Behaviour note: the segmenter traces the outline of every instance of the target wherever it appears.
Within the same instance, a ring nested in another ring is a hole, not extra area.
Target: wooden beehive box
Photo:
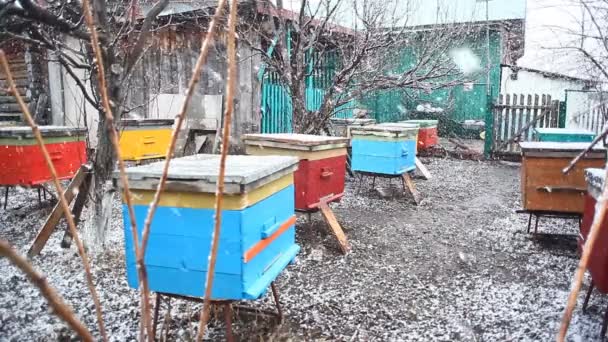
[[[422,150],[431,147],[438,145],[438,120],[407,120],[405,121],[401,121],[401,123],[417,124],[419,126],[419,130],[417,139],[418,149]]]
[[[592,168],[585,170],[585,176],[587,183],[587,194],[585,200],[585,205],[582,224],[578,242],[580,250],[584,249],[584,246],[594,219],[597,201],[603,191],[606,170]],[[591,255],[588,268],[590,272],[595,286],[603,293],[608,293],[608,220],[604,219]]]
[[[522,202],[524,209],[532,211],[549,211],[571,213],[583,213],[584,207],[584,196],[586,192],[586,186],[584,174],[584,169],[592,167],[604,167],[606,160],[606,151],[602,148],[595,148],[567,174],[563,174],[562,170],[581,152],[590,145],[586,143],[533,142],[532,142],[521,142],[520,146],[522,153],[521,180]]]
[[[294,134],[247,134],[242,137],[246,147],[246,153],[252,155],[283,155],[299,157],[299,166],[295,174],[295,205],[298,210],[306,211],[318,208],[321,198],[328,202],[337,201],[343,196],[345,183],[346,161],[348,139],[343,137],[331,137],[314,135]]]
[[[557,128],[535,128],[535,134],[536,140],[540,141],[557,142],[592,142],[596,135],[592,132],[587,130],[581,129]]]
[[[376,125],[363,127],[352,130],[352,163],[351,167],[353,171],[390,175],[400,175],[406,172],[412,171],[416,168],[415,164],[418,128],[417,125],[399,124],[391,124],[387,125]]]
[[[137,162],[149,159],[165,158],[171,138],[172,131],[173,119],[123,119],[120,123],[119,135],[120,134],[119,144],[122,156],[124,160],[133,161]]]
[[[357,127],[368,126],[376,124],[376,119],[352,118],[332,118],[331,122],[334,134],[337,136],[341,136],[349,138],[351,137],[350,133],[352,129]]]
[[[16,127],[0,127],[0,185],[11,186],[15,185],[30,186],[41,184],[51,180],[51,174],[46,163],[42,152],[29,126],[20,126]],[[57,173],[59,179],[71,179],[83,163],[87,162],[86,145],[86,129],[58,126],[38,126]]]
[[[259,298],[269,286],[295,257],[300,248],[295,243],[295,230],[293,173],[297,167],[297,158],[280,156],[228,156],[226,165],[225,190],[219,248],[212,299],[238,300]],[[172,160],[168,180],[152,225],[145,261],[151,291],[198,297],[203,296],[214,221],[215,190],[219,169],[219,155],[196,155]],[[147,212],[162,171],[163,162],[158,162],[127,169],[138,228],[141,233]],[[134,288],[138,287],[136,266],[129,218],[125,204],[123,207],[127,276],[129,285]],[[115,180],[119,184],[118,174],[114,174]]]

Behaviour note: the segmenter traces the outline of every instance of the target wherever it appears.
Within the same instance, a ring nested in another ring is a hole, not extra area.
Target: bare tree
[[[91,47],[91,38],[84,20],[83,3],[79,1],[65,0],[55,0],[42,3],[30,0],[0,0],[0,41],[14,39],[52,52],[58,62],[73,80],[87,103],[98,112],[97,142],[95,152],[92,158],[95,174],[94,181],[95,221],[98,230],[103,230],[102,217],[105,186],[111,175],[116,161],[116,155],[112,148],[105,112],[101,103],[101,90],[96,78],[94,53]],[[137,13],[135,1],[129,2],[98,0],[92,3],[92,12],[98,31],[99,39],[103,54],[104,69],[108,71],[106,77],[111,109],[117,118],[129,111],[126,98],[133,71],[146,49],[147,41],[156,18],[168,4],[169,0],[160,0],[142,17]],[[84,73],[91,79],[85,83],[80,76]]]
[[[350,107],[364,96],[377,91],[396,89],[422,90],[428,92],[441,88],[461,84],[464,79],[463,73],[452,60],[450,50],[476,29],[469,24],[445,25],[437,28],[407,26],[414,9],[392,1],[358,0],[323,0],[316,4],[308,0],[301,0],[295,11],[283,8],[280,0],[275,7],[269,2],[264,2],[257,20],[244,19],[241,24],[241,31],[255,31],[257,36],[264,37],[261,46],[245,40],[252,35],[242,34],[240,38],[263,56],[265,71],[275,73],[287,89],[293,109],[293,131],[307,133],[317,133],[326,129],[330,119],[336,112]],[[413,50],[416,57],[407,67],[402,67],[402,51]],[[316,88],[323,93],[318,102],[311,105],[307,88]],[[347,26],[338,25],[346,20]]]

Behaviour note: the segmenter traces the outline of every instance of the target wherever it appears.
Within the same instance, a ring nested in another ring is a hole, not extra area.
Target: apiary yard
[[[353,249],[344,257],[319,214],[299,216],[296,229],[296,241],[302,248],[294,263],[277,279],[285,321],[278,328],[270,319],[234,314],[234,331],[239,340],[426,341],[549,341],[555,338],[578,259],[576,249],[577,225],[572,221],[542,219],[538,232],[554,234],[535,237],[526,233],[527,216],[514,214],[520,207],[519,166],[504,163],[432,158],[424,160],[433,176],[431,180],[415,180],[423,202],[415,207],[403,193],[400,182],[380,179],[376,181],[377,190],[371,190],[371,181],[366,179],[357,196],[359,182],[349,177],[342,202],[332,205]],[[139,293],[128,286],[125,271],[123,224],[117,195],[105,249],[91,250],[94,275],[100,295],[108,334],[116,341],[135,340],[138,335],[139,313]],[[0,341],[71,340],[73,333],[49,311],[46,302],[20,271],[0,259]],[[60,292],[87,326],[96,333],[94,307],[85,284],[82,266],[74,248],[60,248],[61,233],[54,233],[40,256],[33,259],[34,264]],[[8,240],[24,254],[53,205],[47,201],[39,205],[34,191],[17,188],[11,191],[8,208],[0,212],[0,238]],[[161,309],[158,336],[167,336],[167,340],[193,340],[201,306],[173,299],[169,316],[166,305]],[[594,292],[587,313],[581,313],[583,290],[569,332],[569,341],[598,340],[606,299]],[[207,338],[220,341],[224,335],[223,320],[212,320]],[[272,301],[268,293],[261,301],[244,303],[271,309]]]

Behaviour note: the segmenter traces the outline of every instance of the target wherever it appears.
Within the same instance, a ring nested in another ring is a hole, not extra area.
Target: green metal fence
[[[262,118],[261,129],[262,133],[292,133],[292,126],[293,109],[289,89],[281,83],[278,72],[273,71],[263,71],[261,92],[262,90],[261,103]],[[326,89],[332,85],[332,80],[339,66],[337,52],[332,51],[323,53],[307,53],[307,60],[309,60],[309,74],[306,79],[305,100],[306,110],[311,111],[316,111],[320,109],[324,98]],[[335,109],[334,117],[345,118],[349,118],[353,116],[353,110],[355,106],[354,100]]]

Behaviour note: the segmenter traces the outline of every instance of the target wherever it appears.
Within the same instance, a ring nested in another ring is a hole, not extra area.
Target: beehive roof
[[[225,194],[236,194],[243,193],[262,186],[285,175],[294,172],[297,167],[298,159],[294,157],[278,156],[251,156],[231,155],[226,159],[225,188]],[[186,157],[173,159],[170,164],[166,189],[172,191],[199,192],[215,192],[216,183],[218,179],[219,171],[220,155],[199,154]],[[162,173],[164,161],[129,168],[126,170],[130,185],[133,189],[142,189],[155,190]],[[118,180],[118,172],[114,172],[114,178]]]

